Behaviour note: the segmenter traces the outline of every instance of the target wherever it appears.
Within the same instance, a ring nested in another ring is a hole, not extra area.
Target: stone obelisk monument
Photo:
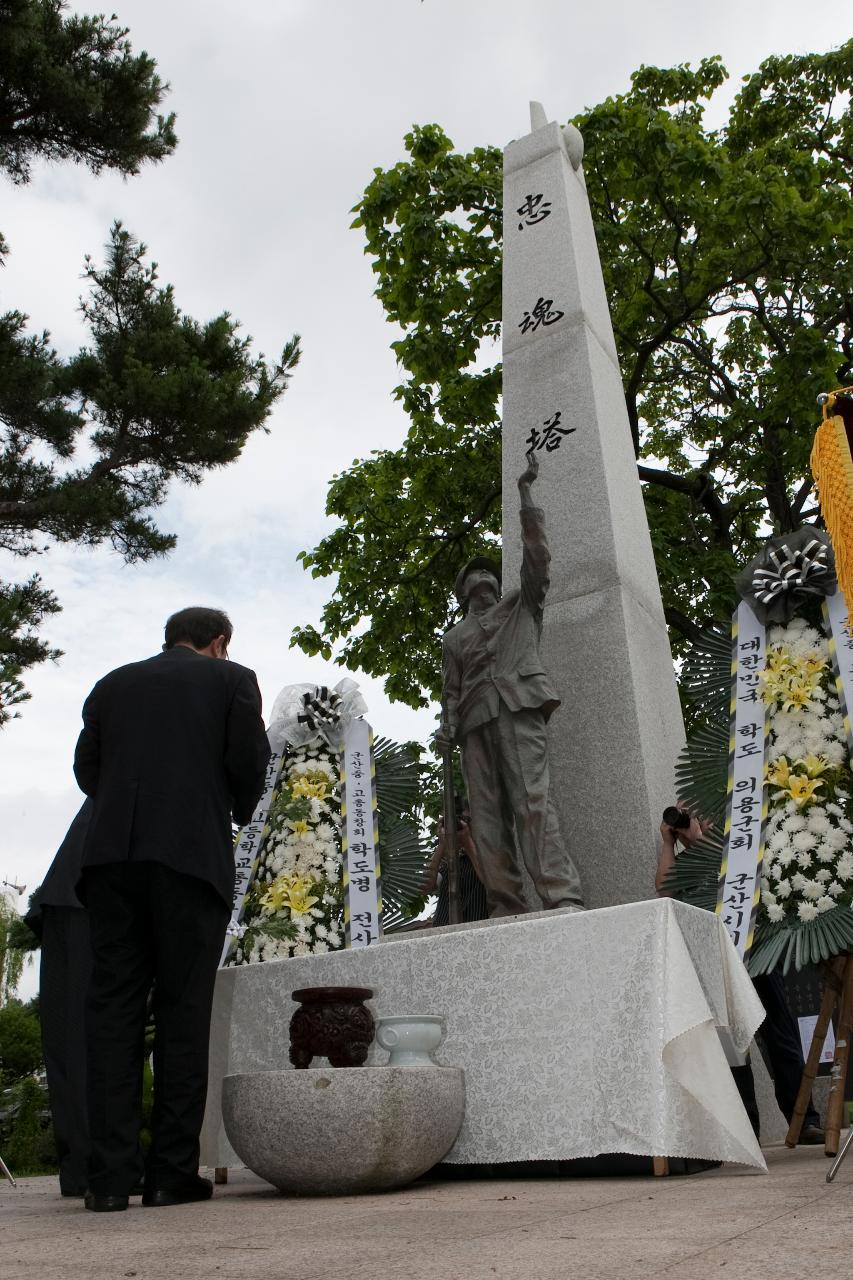
[[[580,873],[588,908],[652,897],[662,808],[674,800],[673,768],[684,734],[670,647],[631,437],[612,327],[582,170],[583,141],[578,130],[548,121],[540,104],[531,104],[531,133],[506,147],[504,159],[503,381],[503,589],[517,584],[521,553],[516,482],[527,450],[535,447],[541,467],[534,498],[545,510],[552,560],[542,646],[546,666],[563,700],[549,725],[551,776],[566,842]]]

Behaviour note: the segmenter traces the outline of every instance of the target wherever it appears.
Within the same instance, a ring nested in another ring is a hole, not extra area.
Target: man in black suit
[[[216,971],[232,903],[234,876],[231,817],[241,826],[249,821],[263,788],[269,749],[261,716],[261,697],[253,671],[225,660],[232,631],[227,615],[214,609],[188,608],[167,620],[163,653],[116,670],[98,682],[87,699],[73,767],[80,787],[94,802],[83,851],[80,895],[89,911],[94,964],[88,1009],[88,1104],[91,1152],[86,1207],[100,1212],[126,1208],[137,1170],[146,1000],[153,981],[155,1030],[152,1144],[146,1159],[144,1205],[163,1206],[210,1198],[212,1185],[198,1176],[199,1136],[206,1099],[209,1027]]]
[[[63,1196],[83,1196],[87,1185],[87,1165],[89,1146],[86,1095],[85,1011],[92,965],[88,915],[76,895],[83,845],[93,801],[86,799],[71,825],[39,889],[32,895],[25,920],[41,942],[39,1006],[43,1053],[59,1164],[60,1189]]]

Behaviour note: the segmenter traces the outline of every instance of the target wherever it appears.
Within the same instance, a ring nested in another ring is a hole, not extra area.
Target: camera
[[[689,812],[674,806],[669,806],[664,809],[662,817],[663,823],[674,831],[689,829],[692,820]]]

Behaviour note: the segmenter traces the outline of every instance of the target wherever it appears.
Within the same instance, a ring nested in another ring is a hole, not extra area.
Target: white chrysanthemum
[[[815,919],[818,914],[817,906],[809,902],[800,902],[797,907],[797,912],[800,920],[807,922]]]
[[[791,876],[790,882],[794,890],[798,892],[802,892],[808,882],[804,876],[799,872],[798,872]]]
[[[807,869],[812,865],[813,859],[811,853],[807,852],[798,853],[796,860],[798,865],[803,869]]]
[[[832,872],[824,868],[823,868],[815,872],[814,878],[818,881],[825,884],[827,882],[832,879]]]
[[[775,888],[775,893],[778,898],[788,898],[791,894],[792,890],[791,883],[786,879],[780,879]]]
[[[794,832],[791,838],[791,846],[799,853],[803,853],[808,852],[815,848],[818,842],[814,833],[807,829],[802,829]]]
[[[839,879],[845,880],[850,879],[853,874],[853,854],[846,852],[839,859],[836,868],[836,874]]]
[[[313,954],[324,954],[328,952],[329,948],[326,942],[321,940],[314,941],[313,950]]]
[[[819,805],[813,805],[807,815],[807,829],[812,832],[818,834],[822,834],[826,832],[830,829],[830,822],[828,817]]]
[[[844,763],[847,752],[844,744],[836,740],[825,743],[823,753],[831,766],[837,767]]]
[[[778,903],[774,902],[767,905],[767,914],[771,922],[776,922],[781,921],[784,917],[784,907]]]
[[[803,831],[806,827],[806,818],[799,812],[793,812],[786,817],[782,824],[782,829],[791,834]]]
[[[836,879],[829,884],[827,891],[829,894],[836,898],[841,896],[844,892],[843,887]]]
[[[832,897],[828,895],[822,895],[817,902],[817,908],[819,913],[825,912],[831,909],[836,905]]]
[[[776,900],[776,898],[769,886],[765,887],[763,885],[761,892],[761,901],[766,906],[772,905]]]
[[[806,880],[801,892],[804,898],[815,902],[823,893],[823,886],[818,882],[814,880]]]
[[[843,811],[840,806],[833,802],[829,802],[824,806],[827,813],[839,818],[843,816]]]
[[[788,837],[786,832],[776,830],[767,840],[767,847],[769,851],[773,853],[781,851],[788,846]]]
[[[307,941],[299,939],[293,944],[293,956],[303,956],[311,954],[311,949]]]

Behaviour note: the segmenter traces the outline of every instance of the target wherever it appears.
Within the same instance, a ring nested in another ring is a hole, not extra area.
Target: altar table
[[[208,1106],[202,1136],[202,1164],[224,1167],[240,1164],[223,1131],[219,1104],[222,1078],[230,1073],[287,1069],[292,990],[309,986],[348,985],[373,988],[375,1017],[414,1013],[442,1014],[447,1031],[435,1061],[465,1069],[467,1096],[465,1122],[446,1162],[462,1164],[571,1159],[613,1153],[716,1160],[766,1168],[736,1088],[716,1029],[725,1028],[738,1051],[745,1052],[765,1012],[719,918],[671,899],[656,899],[590,911],[551,912],[438,931],[422,930],[361,949],[225,969],[217,977],[212,1026]],[[388,1056],[374,1043],[368,1061],[379,1066]]]

